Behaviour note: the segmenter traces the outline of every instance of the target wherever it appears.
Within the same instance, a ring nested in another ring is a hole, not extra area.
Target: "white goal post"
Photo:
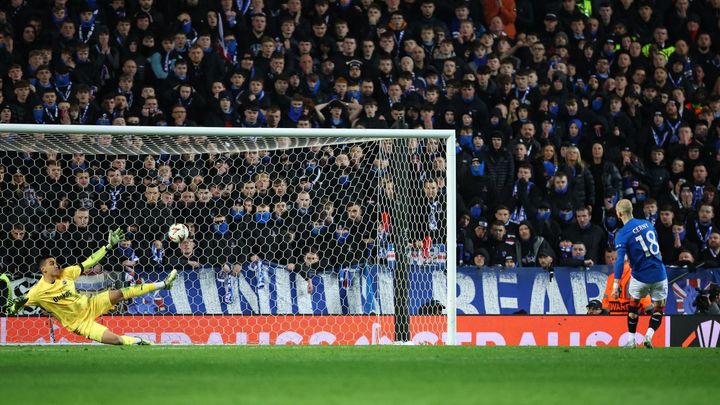
[[[61,251],[70,266],[83,247],[67,230],[79,230],[75,214],[89,211],[91,225],[99,228],[127,227],[126,240],[96,273],[76,283],[78,290],[96,291],[125,283],[152,282],[171,266],[184,266],[178,283],[170,292],[142,301],[128,303],[102,319],[122,333],[151,333],[150,339],[160,343],[230,343],[377,344],[408,340],[420,344],[456,344],[456,188],[456,138],[453,130],[241,128],[0,124],[0,160],[6,185],[0,221],[3,233],[22,228],[29,241],[13,241],[27,250],[7,251],[6,256]],[[79,341],[63,333],[58,339],[49,320],[30,308],[20,315],[2,318],[2,343]],[[158,234],[159,228],[175,222],[189,223],[193,237],[192,246],[175,246]],[[23,294],[36,280],[20,259],[5,261],[3,271],[13,276],[16,294]],[[178,328],[202,328],[198,335],[181,332]],[[149,188],[161,197],[145,195]],[[97,230],[91,236],[103,239]]]

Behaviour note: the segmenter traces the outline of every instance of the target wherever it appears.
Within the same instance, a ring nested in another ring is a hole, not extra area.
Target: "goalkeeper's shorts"
[[[109,293],[110,292],[106,291],[88,298],[88,309],[84,315],[79,321],[73,332],[77,334],[98,342],[102,342],[102,337],[104,333],[109,328],[96,322],[96,319],[114,307],[110,302]]]

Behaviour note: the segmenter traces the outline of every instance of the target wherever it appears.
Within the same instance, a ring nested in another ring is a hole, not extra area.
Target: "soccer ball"
[[[186,239],[189,235],[189,230],[186,225],[179,223],[171,225],[169,229],[167,234],[169,240],[175,243],[180,243]]]

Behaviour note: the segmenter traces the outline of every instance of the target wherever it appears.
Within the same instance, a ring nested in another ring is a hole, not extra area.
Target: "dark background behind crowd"
[[[720,20],[720,0],[529,1],[525,0],[454,1],[414,0],[236,0],[207,1],[113,0],[7,0],[0,9],[0,123],[250,127],[415,128],[452,129],[457,132],[458,246],[462,263],[514,267],[564,265],[585,267],[613,261],[613,233],[620,225],[612,207],[620,197],[634,201],[636,216],[655,222],[664,262],[719,265],[720,233],[716,220],[720,174],[720,59],[717,48]],[[39,240],[70,230],[73,238],[85,238],[82,227],[113,223],[108,218],[143,219],[119,253],[130,262],[176,260],[195,268],[211,248],[251,261],[254,253],[231,245],[230,235],[259,235],[282,258],[299,262],[310,251],[340,250],[351,234],[361,257],[390,225],[375,222],[374,198],[394,196],[392,173],[376,151],[340,147],[296,152],[292,162],[281,152],[250,152],[237,155],[123,156],[5,154],[2,183],[6,235],[5,266],[23,266]],[[441,145],[428,140],[412,144],[409,163],[417,167],[421,224],[414,245],[427,253],[433,238],[442,233],[445,164]],[[206,240],[189,241],[168,259],[156,241],[170,222],[192,216]],[[289,231],[321,238],[312,246],[285,243]],[[257,230],[287,210],[293,226]],[[333,196],[332,188],[345,186],[352,180],[352,192]],[[90,249],[95,236],[72,244]],[[154,246],[136,256],[140,241]],[[47,224],[29,220],[34,215],[48,216]],[[66,246],[69,258],[84,254]],[[353,218],[353,209],[373,220]],[[102,143],[104,139],[87,137],[86,141]]]

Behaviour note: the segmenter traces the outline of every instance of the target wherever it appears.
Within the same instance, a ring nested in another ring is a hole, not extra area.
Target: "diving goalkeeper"
[[[121,241],[124,235],[121,229],[109,232],[107,245],[102,247],[80,264],[61,269],[53,256],[40,256],[37,261],[42,277],[25,295],[11,299],[8,304],[8,312],[17,313],[25,306],[39,306],[49,313],[71,332],[101,343],[116,345],[148,345],[152,343],[139,338],[116,334],[94,320],[111,309],[121,301],[144,295],[159,289],[170,289],[178,273],[173,269],[163,282],[140,284],[116,290],[109,290],[90,297],[77,293],[74,281],[86,270],[94,266],[114,247]]]

